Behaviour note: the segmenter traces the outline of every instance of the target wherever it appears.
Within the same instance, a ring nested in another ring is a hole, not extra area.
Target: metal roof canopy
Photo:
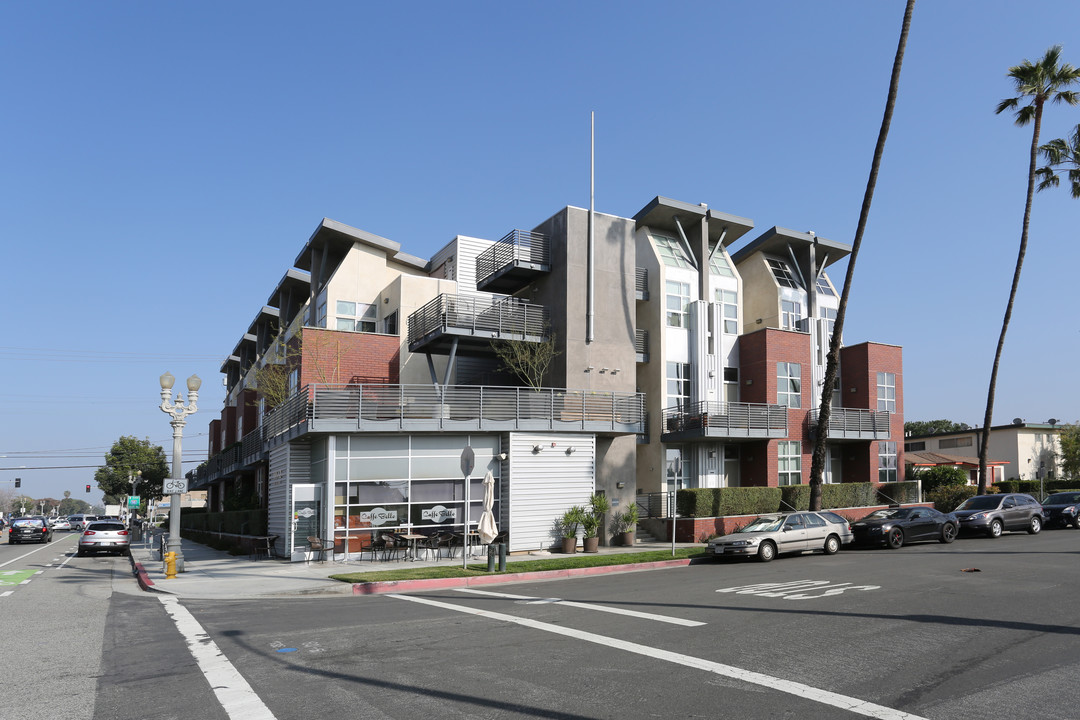
[[[324,218],[308,240],[294,261],[294,265],[301,270],[312,271],[312,258],[316,249],[325,249],[335,261],[330,264],[336,266],[356,241],[385,251],[388,257],[396,262],[411,266],[419,270],[426,271],[428,266],[427,261],[400,251],[400,244],[372,233],[355,228],[339,222]]]
[[[775,226],[732,254],[732,261],[737,265],[754,253],[761,252],[784,258],[789,258],[787,248],[792,245],[794,248],[814,246],[824,251],[824,255],[817,253],[825,268],[850,254],[851,246],[814,235],[810,232],[801,232]]]
[[[658,195],[633,217],[637,228],[646,226],[678,235],[678,229],[674,220],[677,216],[684,227],[703,218],[707,219],[710,244],[714,243],[724,234],[723,245],[727,247],[754,228],[753,220],[713,210],[704,205],[691,204]]]

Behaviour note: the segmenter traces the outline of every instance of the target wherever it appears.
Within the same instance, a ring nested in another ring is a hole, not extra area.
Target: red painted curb
[[[155,584],[149,577],[147,572],[141,563],[134,563],[136,576],[139,584],[142,590],[147,591],[151,589]]]
[[[352,595],[365,595],[422,590],[434,590],[461,587],[477,586],[534,580],[557,579],[624,572],[629,572],[683,566],[690,564],[690,559],[682,559],[629,565],[612,565],[558,570],[489,575],[455,578],[445,578],[357,583],[352,584]]]

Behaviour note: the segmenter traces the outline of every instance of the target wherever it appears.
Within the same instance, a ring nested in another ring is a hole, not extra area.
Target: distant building
[[[1060,427],[1056,421],[1045,423],[1030,423],[1019,421],[1006,425],[992,426],[988,456],[992,459],[992,483],[1009,479],[1038,480],[1042,471],[1044,480],[1060,476],[1058,461],[1060,453]],[[974,480],[977,484],[978,458],[982,431],[976,428],[964,431],[907,437],[904,444],[907,453],[921,453],[920,457],[925,459],[925,453],[944,453],[974,465]]]

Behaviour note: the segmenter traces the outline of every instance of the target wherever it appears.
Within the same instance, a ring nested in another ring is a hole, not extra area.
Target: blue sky
[[[18,475],[31,496],[99,498],[82,492],[109,446],[122,434],[148,438],[172,452],[168,418],[157,409],[160,373],[204,378],[199,410],[185,429],[185,470],[206,456],[206,426],[223,404],[220,365],[323,216],[399,241],[406,252],[426,258],[458,233],[495,239],[515,228],[530,228],[566,205],[588,205],[589,112],[596,111],[596,209],[628,217],[658,194],[752,218],[759,232],[778,225],[849,243],[853,239],[903,13],[902,1],[622,2],[181,3],[101,2],[4,3],[0,8],[4,151],[0,177],[5,278],[0,291],[12,322],[0,343],[5,382],[0,397],[0,490]],[[981,423],[990,368],[1020,235],[1030,132],[992,110],[1013,91],[1006,69],[1064,43],[1064,61],[1080,65],[1080,2],[922,1],[915,10],[895,115],[851,297],[844,339],[903,345],[906,417]],[[1080,205],[1064,189],[1036,196],[1025,270],[1000,372],[994,423],[1080,419],[1069,367],[1080,350],[1079,330],[1062,322],[1080,254],[1075,238]],[[1062,137],[1080,121],[1080,107],[1048,110],[1042,137]]]

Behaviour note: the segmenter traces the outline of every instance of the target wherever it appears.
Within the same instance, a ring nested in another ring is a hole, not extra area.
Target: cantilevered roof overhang
[[[732,254],[732,260],[737,265],[755,253],[761,252],[785,258],[789,257],[788,248],[791,247],[797,254],[800,249],[816,248],[817,263],[822,269],[848,256],[852,246],[820,237],[808,232],[801,232],[775,226]]]
[[[282,309],[283,298],[289,294],[306,299],[310,291],[310,273],[290,267],[281,279],[267,300],[267,305]]]
[[[310,237],[294,262],[295,266],[310,273],[313,269],[313,258],[316,251],[325,251],[330,259],[330,268],[336,267],[356,242],[383,250],[392,261],[426,272],[428,267],[427,261],[400,251],[400,244],[369,232],[332,220],[324,218]]]
[[[711,245],[723,236],[723,245],[726,247],[740,238],[754,227],[753,220],[717,211],[702,205],[697,205],[659,196],[657,196],[633,217],[637,228],[646,226],[678,236],[679,231],[675,219],[684,227],[707,218],[709,241]]]

